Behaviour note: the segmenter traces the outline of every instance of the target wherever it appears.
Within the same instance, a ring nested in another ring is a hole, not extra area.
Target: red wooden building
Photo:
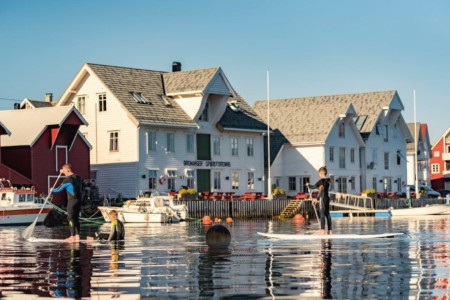
[[[26,184],[33,184],[38,194],[46,194],[56,178],[62,165],[66,163],[72,163],[74,172],[85,178],[89,178],[90,170],[90,153],[91,145],[79,131],[80,125],[87,125],[86,121],[78,111],[73,106],[0,111],[0,120],[12,134],[1,136],[1,164],[30,181]],[[13,184],[23,184],[22,179],[13,178],[7,171],[0,168],[0,177],[9,178]],[[62,197],[56,197],[54,202],[60,202]]]
[[[446,131],[433,146],[432,149],[430,164],[431,170],[431,180],[432,188],[436,190],[450,190],[450,126]]]

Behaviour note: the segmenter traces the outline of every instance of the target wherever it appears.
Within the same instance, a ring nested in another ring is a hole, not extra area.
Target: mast
[[[270,148],[270,77],[269,70],[267,70],[266,80],[267,90],[267,143],[267,166],[268,170],[267,191],[267,197],[269,200],[273,200],[272,191],[271,168],[270,153],[271,153]]]

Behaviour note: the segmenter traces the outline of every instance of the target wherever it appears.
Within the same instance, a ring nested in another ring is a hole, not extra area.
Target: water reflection
[[[315,224],[310,228],[288,221],[240,221],[228,226],[232,236],[232,243],[229,250],[217,252],[207,248],[204,237],[206,230],[198,223],[174,224],[170,225],[150,224],[142,226],[126,226],[127,238],[126,243],[114,244],[106,243],[82,244],[35,244],[22,241],[19,236],[22,228],[0,228],[0,297],[19,298],[25,294],[43,297],[56,296],[63,297],[105,299],[163,298],[222,299],[250,298],[311,297],[325,299],[426,299],[436,297],[449,297],[450,249],[449,217],[402,219],[353,218],[335,220],[336,233],[405,232],[409,235],[401,238],[354,241],[274,241],[258,237],[255,231],[294,233],[315,229]],[[43,237],[61,238],[65,232],[54,228],[37,227],[35,232]],[[98,228],[104,232],[108,231],[108,225]],[[97,229],[82,228],[84,231]]]

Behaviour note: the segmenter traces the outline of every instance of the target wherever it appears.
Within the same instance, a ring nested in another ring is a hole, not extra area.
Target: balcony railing
[[[444,153],[442,153],[442,159],[446,161],[450,161],[450,153],[446,152]]]

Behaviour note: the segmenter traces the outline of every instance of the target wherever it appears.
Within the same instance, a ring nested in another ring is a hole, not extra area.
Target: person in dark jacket
[[[59,187],[52,190],[49,192],[57,193],[61,192],[65,190],[67,197],[67,206],[68,220],[70,228],[70,236],[65,240],[68,242],[78,242],[80,239],[80,223],[79,218],[81,206],[82,194],[82,188],[83,182],[82,178],[78,175],[72,172],[72,166],[69,164],[64,164],[59,172],[67,176]]]
[[[312,201],[314,206],[319,202],[320,208],[320,221],[321,231],[318,232],[318,234],[332,234],[332,224],[330,212],[330,200],[329,193],[330,183],[330,179],[326,177],[327,175],[327,167],[322,167],[318,170],[320,179],[315,185],[311,185],[307,182],[306,185],[314,189],[318,189],[318,195],[317,200]],[[327,224],[328,232],[325,231],[325,223]]]
[[[125,231],[123,223],[117,218],[117,211],[115,210],[111,210],[108,215],[111,222],[111,226],[110,233],[108,239],[108,241],[117,241],[124,240],[125,236]]]

